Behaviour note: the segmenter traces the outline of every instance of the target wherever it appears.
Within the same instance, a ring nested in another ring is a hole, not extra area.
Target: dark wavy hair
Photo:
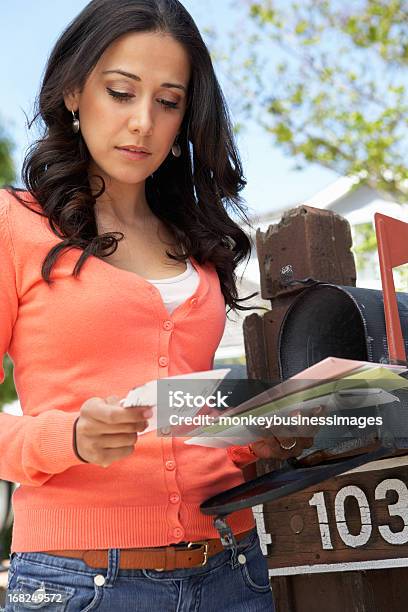
[[[233,310],[250,310],[254,308],[242,306],[238,303],[256,296],[258,291],[244,298],[238,298],[235,269],[240,262],[250,257],[251,243],[247,235],[227,213],[229,207],[251,228],[240,193],[246,183],[225,100],[214,71],[209,52],[191,16],[178,0],[92,0],[67,27],[58,39],[49,57],[29,127],[40,118],[43,130],[40,137],[29,148],[22,167],[22,178],[26,189],[41,207],[35,212],[48,218],[50,228],[62,240],[48,252],[40,272],[47,283],[51,285],[50,272],[58,257],[66,249],[75,247],[83,250],[72,273],[78,277],[82,265],[90,255],[102,258],[113,253],[124,236],[123,232],[108,232],[99,236],[94,211],[95,200],[106,190],[103,178],[101,190],[96,194],[92,193],[88,175],[90,155],[84,139],[72,131],[72,117],[64,104],[63,93],[83,88],[87,77],[107,47],[120,36],[132,32],[151,32],[168,33],[183,46],[188,55],[192,69],[186,111],[178,139],[182,153],[181,157],[168,156],[154,174],[145,180],[146,199],[151,210],[173,233],[179,246],[174,255],[166,253],[173,260],[184,261],[191,255],[200,263],[213,262],[217,271],[226,305]],[[24,205],[29,204],[17,194],[22,191],[8,185],[8,190]]]

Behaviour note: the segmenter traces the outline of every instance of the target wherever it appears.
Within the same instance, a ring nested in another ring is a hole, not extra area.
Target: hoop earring
[[[172,153],[174,157],[179,158],[181,155],[181,148],[179,144],[177,142],[177,136],[176,139],[171,149]]]
[[[80,124],[79,119],[75,116],[75,112],[73,110],[71,111],[73,116],[72,129],[74,133],[78,133],[79,132]]]

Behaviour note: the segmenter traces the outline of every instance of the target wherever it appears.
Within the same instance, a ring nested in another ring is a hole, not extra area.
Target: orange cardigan
[[[242,467],[254,460],[247,447],[231,447],[227,450],[184,445],[184,438],[159,437],[153,431],[139,438],[133,454],[104,468],[82,462],[73,450],[73,425],[83,402],[90,397],[125,396],[129,389],[153,379],[184,373],[210,369],[225,326],[225,304],[216,270],[211,263],[201,264],[191,259],[201,279],[195,293],[170,315],[165,308],[159,291],[145,279],[134,273],[120,269],[94,256],[89,257],[76,280],[71,273],[82,250],[76,248],[64,252],[50,274],[54,282],[50,288],[41,276],[41,265],[50,248],[60,242],[44,218],[27,209],[3,188],[0,193],[0,350],[8,353],[14,365],[14,381],[24,416],[0,414],[0,479],[21,483],[13,495],[14,524],[11,551],[21,552],[67,549],[104,549],[114,547],[152,547],[219,536],[210,517],[200,513],[199,504],[207,498],[243,482]],[[229,522],[235,534],[255,526],[251,508],[230,514]],[[23,198],[38,207],[28,192],[22,192]],[[0,382],[4,382],[4,372],[0,368]]]

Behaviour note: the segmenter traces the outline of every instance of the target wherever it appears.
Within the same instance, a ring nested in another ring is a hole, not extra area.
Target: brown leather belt
[[[223,546],[219,538],[172,545],[163,547],[145,548],[120,549],[120,569],[154,569],[158,571],[188,568],[205,565],[210,557],[224,550]],[[73,550],[43,551],[47,554],[81,559],[89,566],[95,568],[108,568],[108,550]],[[234,535],[237,542],[251,533],[253,529]]]

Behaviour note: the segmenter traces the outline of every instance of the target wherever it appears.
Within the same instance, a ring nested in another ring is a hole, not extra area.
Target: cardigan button
[[[169,496],[169,501],[174,504],[178,503],[180,500],[180,496],[176,493],[174,493]]]
[[[165,320],[163,323],[163,328],[168,331],[172,330],[174,326],[173,322],[170,320]]]
[[[198,301],[199,300],[195,297],[196,298],[192,298],[190,301],[191,306],[195,307],[197,305]]]
[[[175,469],[175,462],[170,460],[169,460],[165,462],[165,465],[166,469],[170,471]]]
[[[173,530],[173,535],[177,538],[179,538],[183,536],[184,532],[184,530],[178,527]]]
[[[163,367],[167,366],[168,364],[168,358],[164,356],[161,356],[159,359],[159,365]]]

